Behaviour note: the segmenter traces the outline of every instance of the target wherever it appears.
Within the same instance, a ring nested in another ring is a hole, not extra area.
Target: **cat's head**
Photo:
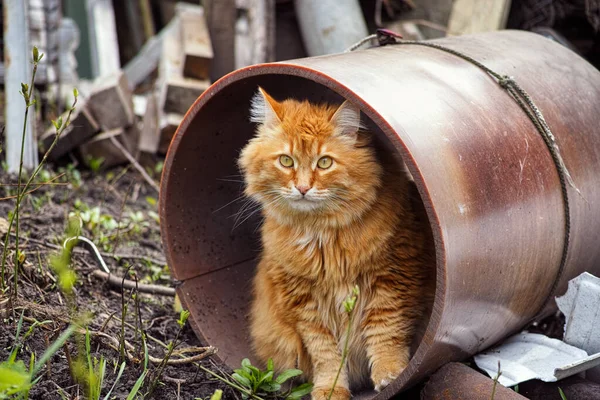
[[[332,217],[340,223],[348,222],[359,217],[374,203],[381,180],[382,170],[364,134],[358,134],[361,127],[360,109],[348,101],[340,105],[322,104],[318,105],[289,99],[279,102],[275,100],[260,87],[251,103],[251,121],[258,123],[255,137],[243,149],[238,161],[246,182],[246,195],[260,202],[267,213],[284,220],[309,214]]]

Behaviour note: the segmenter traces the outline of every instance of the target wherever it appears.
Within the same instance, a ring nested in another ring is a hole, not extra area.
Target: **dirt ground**
[[[69,213],[79,211],[89,222],[84,224],[82,235],[94,241],[103,252],[121,257],[103,257],[112,273],[123,277],[129,267],[141,282],[174,287],[165,265],[157,219],[157,192],[129,169],[118,169],[103,173],[95,174],[66,169],[63,176],[55,182],[60,184],[43,186],[30,195],[22,208],[21,221],[21,249],[27,257],[19,276],[18,299],[5,308],[0,330],[0,361],[7,359],[13,345],[19,339],[15,337],[19,316],[24,312],[24,322],[21,337],[36,320],[44,323],[33,328],[33,334],[28,337],[18,358],[28,363],[32,351],[39,358],[44,351],[67,327],[71,314],[64,295],[57,289],[56,280],[50,270],[48,258],[57,252],[63,237]],[[122,296],[121,288],[110,286],[94,276],[92,272],[99,267],[95,259],[81,246],[77,246],[72,255],[72,266],[77,274],[75,297],[78,313],[89,312],[93,316],[89,327],[91,331],[104,333],[113,338],[121,338],[121,318],[123,301],[127,302],[125,337],[134,347],[134,361],[129,361],[113,394],[117,398],[125,398],[142,372],[141,341],[135,327],[139,320],[148,337],[149,354],[161,360],[166,350],[151,337],[166,343],[173,340],[179,328],[177,322],[179,315],[174,309],[174,298],[141,293],[139,297],[139,319],[130,290],[125,290]],[[224,389],[224,399],[241,398],[233,390],[200,370],[194,362],[182,365],[166,366],[153,397],[159,399],[206,399],[218,388]],[[72,361],[77,355],[77,347],[72,339],[51,360],[39,381],[31,389],[30,398],[50,400],[83,398],[82,386],[76,385],[69,371],[69,357]],[[115,380],[119,357],[109,338],[91,335],[91,353],[93,357],[104,356],[107,362],[104,388],[110,388]],[[181,333],[181,342],[175,350],[202,345],[187,324]],[[15,178],[3,173],[0,177],[0,194],[4,197],[14,194]],[[209,357],[201,361],[202,365],[216,372],[230,372]],[[14,200],[0,201],[0,216],[7,218],[14,206]],[[7,277],[12,280],[13,261],[9,260]],[[112,221],[123,221],[123,226],[116,230]],[[99,207],[99,218],[93,216],[95,206]],[[58,172],[48,172],[45,178],[57,176]],[[157,365],[152,363],[150,369],[156,371]],[[9,248],[14,249],[14,235]]]

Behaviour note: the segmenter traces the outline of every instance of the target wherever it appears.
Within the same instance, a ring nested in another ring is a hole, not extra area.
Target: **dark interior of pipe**
[[[276,99],[281,100],[290,97],[318,102],[342,103],[343,98],[331,90],[308,79],[283,75],[261,75],[240,80],[225,86],[200,109],[185,131],[174,155],[169,177],[170,194],[166,207],[167,237],[163,239],[168,243],[175,276],[184,283],[181,289],[183,301],[192,314],[194,328],[206,342],[219,348],[218,356],[231,366],[238,366],[241,359],[251,354],[246,328],[246,314],[251,295],[251,282],[254,267],[260,251],[260,238],[258,228],[261,221],[259,210],[233,230],[237,215],[244,202],[242,197],[243,185],[236,163],[240,150],[253,135],[255,127],[249,120],[250,99],[260,85]],[[374,123],[369,124],[374,134],[374,143],[379,150],[399,157],[392,143]]]

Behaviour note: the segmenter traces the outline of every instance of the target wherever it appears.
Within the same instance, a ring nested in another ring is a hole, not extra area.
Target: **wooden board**
[[[183,53],[183,76],[203,80],[210,79],[210,69],[213,56],[213,52],[204,12],[203,7],[184,3],[177,3],[176,11],[181,19],[181,34]]]
[[[88,108],[84,98],[80,98],[75,110],[71,116],[71,124],[64,130],[49,156],[50,160],[55,160],[65,155],[69,152],[91,139],[98,131],[99,127]],[[55,138],[56,131],[53,126],[44,133],[40,139],[41,147],[44,152],[49,149]],[[66,123],[67,113],[62,115],[62,118]]]
[[[158,94],[158,103],[160,112],[184,114],[199,95],[210,86],[209,80],[200,80],[183,77],[183,52],[181,40],[181,20],[180,16],[176,16],[169,24],[167,31],[164,35],[162,42],[162,55],[159,67],[159,77],[157,81]]]
[[[102,130],[107,131],[122,127],[126,127],[132,124],[134,119],[132,99],[132,94],[126,77],[122,71],[105,77],[101,77],[95,81],[90,97],[89,104],[91,111]]]
[[[235,0],[204,0],[204,4],[207,17],[207,22],[210,35],[215,56],[212,64],[211,73],[211,80],[215,81],[224,75],[234,70],[235,66],[234,51],[234,47],[236,16],[236,4]]]
[[[449,35],[460,35],[499,30],[505,28],[510,8],[511,0],[489,0],[485,1],[477,0],[456,0],[453,4],[449,22],[448,31]]]
[[[118,165],[130,162],[124,154],[113,144],[110,138],[113,137],[117,139],[126,150],[135,157],[135,147],[132,136],[135,136],[135,133],[132,134],[131,129],[118,128],[110,131],[100,133],[86,143],[79,147],[82,160],[85,164],[89,166],[92,159],[102,159],[101,169],[109,168]]]

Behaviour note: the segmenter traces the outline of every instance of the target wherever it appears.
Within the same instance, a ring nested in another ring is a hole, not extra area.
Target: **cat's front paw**
[[[396,360],[393,360],[373,368],[371,375],[372,380],[374,385],[374,389],[378,392],[382,391],[386,387],[400,375],[406,366],[407,365]]]
[[[315,387],[311,394],[311,400],[327,400],[331,391],[331,387]],[[333,391],[331,398],[331,400],[349,400],[351,396],[350,392],[346,387],[336,386]]]

